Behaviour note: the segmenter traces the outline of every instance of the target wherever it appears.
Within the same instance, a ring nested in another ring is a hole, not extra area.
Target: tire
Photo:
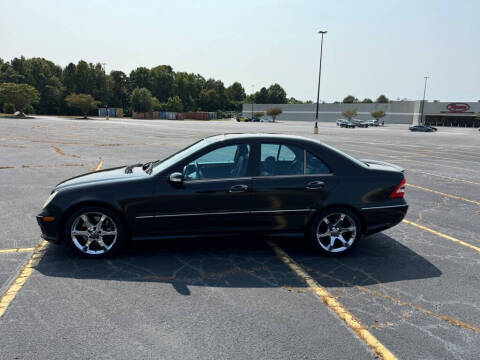
[[[116,213],[107,208],[99,206],[87,206],[77,210],[70,216],[65,225],[65,238],[73,252],[84,257],[93,258],[102,258],[110,256],[116,253],[121,249],[127,238],[127,230],[120,216]]]
[[[357,246],[362,236],[361,223],[358,217],[351,211],[345,208],[338,207],[325,210],[319,213],[314,219],[310,226],[308,233],[308,237],[314,249],[323,255],[330,256],[340,256],[349,252]],[[341,223],[337,222],[342,218]],[[350,231],[341,231],[346,229]]]

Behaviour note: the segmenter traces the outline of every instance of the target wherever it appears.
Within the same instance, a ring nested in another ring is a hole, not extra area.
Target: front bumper
[[[55,242],[55,243],[59,242],[58,230],[59,226],[58,224],[60,220],[56,218],[52,221],[45,221],[45,218],[52,217],[52,215],[45,213],[47,212],[43,212],[36,216],[37,222],[40,227],[41,231],[41,237],[46,240],[51,242]]]
[[[408,210],[408,204],[404,204],[385,206],[380,206],[367,208],[363,208],[361,211],[362,216],[364,220],[365,228],[365,232],[367,235],[382,231],[392,227],[396,225],[402,221],[406,215]]]

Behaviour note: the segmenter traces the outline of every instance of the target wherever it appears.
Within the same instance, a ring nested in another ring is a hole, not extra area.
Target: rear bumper
[[[392,227],[396,225],[402,221],[406,215],[408,210],[408,206],[405,202],[405,204],[385,206],[366,207],[361,209],[361,213],[364,221],[366,234],[372,234]]]

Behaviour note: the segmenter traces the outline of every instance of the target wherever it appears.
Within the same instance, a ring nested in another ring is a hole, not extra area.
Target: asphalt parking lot
[[[405,124],[365,129],[342,129],[332,124],[320,124],[320,135],[312,135],[312,124],[300,122],[258,123],[130,120],[126,119],[84,120],[40,117],[22,120],[0,118],[0,359],[114,358],[119,359],[370,359],[392,355],[399,359],[479,359],[480,352],[480,131],[467,128],[439,128],[438,133],[410,133]],[[43,246],[35,218],[52,187],[65,178],[89,171],[162,158],[205,136],[229,132],[274,132],[316,137],[358,158],[384,160],[406,167],[407,188],[406,199],[410,206],[406,221],[387,231],[363,239],[356,251],[342,258],[326,258],[315,255],[301,239],[241,238],[163,241],[132,244],[116,258],[101,260],[80,259],[61,246]],[[366,333],[379,341],[375,351]],[[288,263],[298,265],[297,271]]]

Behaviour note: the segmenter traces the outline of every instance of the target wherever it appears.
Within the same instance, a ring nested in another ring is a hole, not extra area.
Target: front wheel
[[[347,209],[341,208],[332,208],[321,212],[314,220],[311,225],[309,235],[310,240],[314,248],[322,254],[330,256],[336,256],[345,254],[357,245],[361,237],[361,225],[359,219],[354,213]]]
[[[97,258],[109,256],[118,251],[125,241],[126,235],[126,229],[121,219],[115,212],[103,207],[92,206],[79,209],[72,214],[66,223],[65,230],[65,236],[67,241],[73,250],[78,254],[86,257]]]

